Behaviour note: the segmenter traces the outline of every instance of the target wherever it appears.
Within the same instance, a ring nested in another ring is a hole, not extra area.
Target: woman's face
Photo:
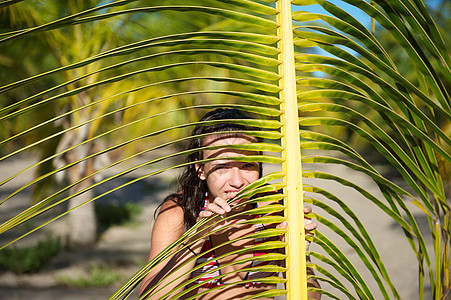
[[[258,152],[252,151],[233,149],[222,148],[213,150],[203,150],[203,159],[212,158],[219,158],[200,166],[198,175],[201,180],[206,180],[208,188],[208,196],[210,203],[217,197],[221,197],[225,199],[232,199],[241,190],[259,178],[259,162],[241,162],[228,159],[230,157],[258,155]],[[218,135],[209,136],[203,141],[203,146],[219,146],[237,144],[243,144],[255,142],[254,138],[246,136],[234,136],[230,137]]]

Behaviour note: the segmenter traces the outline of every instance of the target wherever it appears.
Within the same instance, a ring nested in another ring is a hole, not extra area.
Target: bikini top
[[[201,251],[204,254],[196,260],[195,266],[195,270],[191,273],[191,278],[201,275],[198,279],[191,283],[190,286],[203,283],[200,287],[205,288],[210,288],[225,285],[220,278],[214,278],[221,275],[221,269],[212,246],[211,235],[210,235],[204,244]],[[273,276],[278,276],[278,272],[248,271],[243,280],[254,280],[245,284],[246,287],[254,286],[259,284],[258,279]],[[283,263],[280,261],[252,261],[250,268],[263,265],[275,265],[279,266]],[[268,250],[256,250],[253,254],[254,257],[269,253]],[[266,229],[263,224],[255,224],[255,231],[256,233]],[[268,241],[270,238],[255,238],[255,245]],[[196,269],[199,265],[204,263],[209,262],[202,267]],[[206,206],[206,202],[204,199],[204,210]],[[263,215],[257,215],[255,218],[261,217]]]

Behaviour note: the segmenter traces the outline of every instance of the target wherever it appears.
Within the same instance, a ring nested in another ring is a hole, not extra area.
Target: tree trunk
[[[91,246],[96,242],[97,236],[97,225],[95,213],[94,204],[91,200],[94,196],[94,190],[90,189],[85,192],[69,200],[68,210],[75,209],[69,213],[68,218],[67,246],[70,248]],[[81,161],[67,170],[68,179],[70,184],[75,183],[94,172],[94,166],[95,158]],[[78,161],[90,155],[95,147],[94,143],[89,143],[77,147],[65,154],[63,158],[65,165]],[[61,144],[62,149],[70,146],[75,145],[83,141],[86,137],[87,126],[83,128],[79,128],[78,132],[73,132],[66,134]],[[75,185],[70,190],[70,196],[90,186],[95,182],[92,176]]]
[[[68,239],[68,245],[70,248],[91,246],[96,242],[97,232],[97,228],[94,205],[94,202],[90,201],[71,212],[68,217],[69,226]],[[89,190],[84,193],[74,198],[70,199],[69,204],[69,209],[74,208],[88,201],[94,197],[93,190]],[[87,187],[91,184],[91,180],[87,180],[76,186],[77,191]],[[71,194],[76,191],[74,188]]]

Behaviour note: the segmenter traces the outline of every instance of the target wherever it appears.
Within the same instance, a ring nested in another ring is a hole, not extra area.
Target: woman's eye
[[[243,166],[247,169],[254,169],[258,167],[257,164],[252,163],[248,163]]]

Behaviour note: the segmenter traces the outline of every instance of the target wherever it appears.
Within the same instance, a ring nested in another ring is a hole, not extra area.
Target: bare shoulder
[[[176,202],[171,200],[167,200],[161,205],[160,210],[156,219],[154,226],[162,225],[163,226],[169,226],[172,230],[177,229],[181,226],[183,229],[184,223],[184,212],[181,206],[179,206]]]
[[[162,205],[160,209],[159,213],[156,219],[152,230],[151,241],[151,256],[159,253],[163,249],[170,244],[175,241],[183,234],[185,230],[184,225],[184,213],[182,208],[174,201],[170,200],[166,200]]]
[[[149,260],[150,261],[154,258],[166,248],[178,239],[184,232],[184,213],[182,207],[176,203],[176,199],[168,197],[161,206],[157,217],[154,223],[151,235],[151,242]],[[155,283],[152,283],[155,276],[160,276],[159,273],[162,270],[166,263],[158,265],[150,271],[144,280],[139,293],[141,294]]]
[[[169,211],[171,211],[171,214],[175,213],[182,213],[183,215],[183,210],[181,206],[178,204],[177,203],[175,196],[174,198],[170,198],[165,200],[160,209],[159,215],[167,213]]]

